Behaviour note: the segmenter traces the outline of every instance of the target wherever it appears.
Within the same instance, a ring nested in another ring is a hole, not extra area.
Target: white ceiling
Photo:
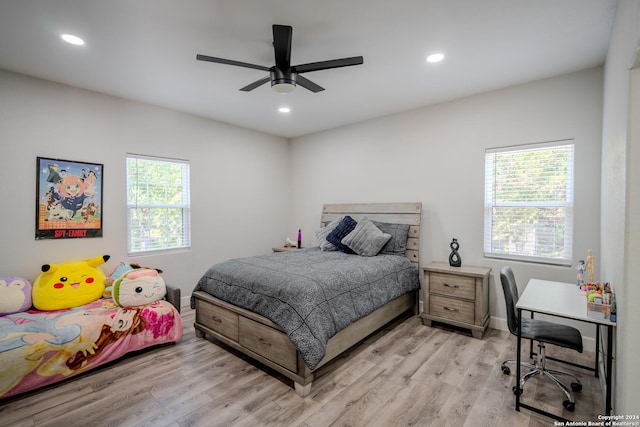
[[[615,9],[616,0],[258,0],[0,0],[0,68],[95,91],[157,105],[289,138],[512,85],[597,66],[604,62]],[[197,53],[267,66],[273,66],[272,23],[293,26],[292,65],[362,55],[364,65],[313,72],[303,75],[327,90],[315,94],[301,87],[286,96],[273,92],[268,83],[248,93],[238,89],[267,75],[263,71],[195,60]],[[87,42],[82,48],[67,44],[59,38],[60,33],[75,33]],[[438,51],[447,55],[442,63],[427,64],[426,55]],[[286,105],[293,110],[287,114],[278,113],[278,107]]]

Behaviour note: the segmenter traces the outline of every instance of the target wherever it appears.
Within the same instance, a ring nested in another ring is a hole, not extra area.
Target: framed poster
[[[36,229],[35,236],[36,240],[96,237],[102,237],[103,223],[102,213],[103,175],[103,164],[37,157],[36,194]]]

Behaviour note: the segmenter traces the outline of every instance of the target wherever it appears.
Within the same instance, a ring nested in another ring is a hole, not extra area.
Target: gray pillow
[[[326,238],[337,226],[341,221],[342,217],[330,222],[320,229],[316,230],[315,234],[321,250],[328,251],[336,251],[337,247],[331,243],[326,240]]]
[[[391,238],[385,246],[381,249],[380,254],[405,255],[406,251],[406,247],[409,230],[410,225],[406,224],[385,223],[374,221],[373,222],[382,232],[391,234]]]
[[[369,257],[377,255],[383,247],[392,238],[391,234],[383,233],[372,221],[367,218],[362,218],[351,232],[341,240],[342,244],[347,246],[359,255]]]

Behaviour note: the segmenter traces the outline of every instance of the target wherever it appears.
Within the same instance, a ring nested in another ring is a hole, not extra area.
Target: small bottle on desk
[[[609,320],[612,322],[617,322],[617,310],[615,297],[615,293],[612,293],[610,299],[610,316]]]
[[[300,249],[301,247],[302,236],[301,233],[301,229],[299,229],[297,241],[297,248]]]

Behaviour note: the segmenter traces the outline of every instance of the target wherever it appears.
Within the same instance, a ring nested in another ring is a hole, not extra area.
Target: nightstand
[[[432,320],[464,328],[470,329],[474,338],[481,338],[489,323],[489,274],[492,268],[470,266],[452,267],[445,263],[433,262],[422,268],[424,281],[423,292],[424,306],[421,315],[424,325],[431,326]]]

